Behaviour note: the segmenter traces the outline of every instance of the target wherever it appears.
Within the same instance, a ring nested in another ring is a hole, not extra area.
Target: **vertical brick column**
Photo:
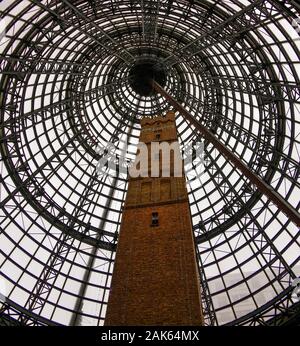
[[[170,177],[151,177],[149,171],[149,177],[130,178],[127,196],[123,212],[122,221],[106,317],[105,325],[155,325],[159,326],[168,325],[203,325],[203,318],[200,295],[199,278],[197,266],[185,178],[174,176],[172,168]],[[165,117],[147,118],[141,120],[142,131],[139,140],[150,146],[152,141],[165,141],[172,142],[177,141],[174,113],[169,111]],[[158,222],[153,221],[157,216]],[[158,159],[162,159],[161,154]]]

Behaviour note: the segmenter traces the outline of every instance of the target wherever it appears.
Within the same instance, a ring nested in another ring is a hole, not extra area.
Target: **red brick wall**
[[[199,281],[196,262],[190,214],[184,177],[172,177],[168,178],[136,178],[130,180],[122,221],[106,318],[105,325],[203,325],[203,319],[201,306]],[[161,124],[174,125],[174,117],[171,113],[167,118],[157,118],[153,120],[142,122],[143,129],[153,127],[153,122],[159,128]],[[176,140],[176,132],[175,127],[168,127],[161,130],[162,138]],[[159,225],[155,227],[151,226],[152,213],[157,211],[159,218]],[[140,140],[151,139],[152,131],[146,131],[141,134]]]

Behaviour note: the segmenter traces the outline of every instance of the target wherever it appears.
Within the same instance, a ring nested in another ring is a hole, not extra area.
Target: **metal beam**
[[[244,15],[246,13],[255,9],[255,7],[264,2],[264,0],[257,0],[255,1],[238,12],[237,12],[215,27],[202,35],[191,41],[183,47],[178,51],[177,52],[179,55],[189,48],[199,44],[199,42],[205,42],[206,39],[212,37],[217,33],[223,32],[225,27],[232,23],[235,20],[239,17]],[[173,58],[175,58],[176,52],[174,52],[164,59],[164,63],[165,63]],[[175,62],[171,63],[171,65],[176,64],[176,60]]]
[[[118,56],[127,63],[129,63],[135,60],[133,56],[125,47],[117,54],[117,52],[119,49],[119,43],[112,38],[109,34],[98,25],[95,22],[95,20],[89,18],[83,13],[75,6],[73,4],[66,0],[62,0],[63,3],[73,11],[76,15],[82,19],[87,23],[91,24],[96,30],[96,32],[99,32],[110,41],[114,50],[114,55]]]
[[[91,252],[86,268],[80,288],[78,293],[78,297],[75,304],[74,309],[69,325],[74,326],[80,325],[80,319],[81,317],[80,312],[82,311],[83,303],[84,298],[86,294],[88,283],[90,282],[90,278],[92,273],[92,269],[94,266],[97,252],[99,248],[98,246],[94,246]],[[101,222],[100,223],[98,229],[103,230],[104,229],[107,221],[107,217],[110,209],[112,205],[114,192],[117,185],[119,176],[119,172],[117,172],[117,175],[113,177],[110,188],[109,195],[105,204]],[[120,121],[117,127],[116,126],[115,134],[111,137],[110,141],[112,141],[114,136],[120,135],[120,129],[122,128],[122,124]],[[132,134],[133,127],[131,126],[127,137],[129,142],[130,137]],[[132,125],[132,121],[127,120],[127,125]],[[100,234],[97,238],[97,240],[100,240]]]
[[[95,42],[101,47],[103,48],[114,56],[116,56],[122,60],[129,65],[133,61],[133,57],[125,48],[121,51],[118,51],[119,47],[116,41],[112,38],[101,28],[98,25],[88,18],[69,2],[64,0],[63,3],[70,8],[77,17],[81,17],[84,22],[83,29],[79,22],[77,25],[67,20],[62,16],[37,0],[29,0],[33,3],[38,6],[42,9],[50,13],[50,15],[57,19],[67,27],[71,27],[75,28],[80,32],[91,39]],[[96,32],[101,32],[110,42],[112,47],[109,46],[109,44],[103,42],[95,36],[90,34],[87,29],[87,25],[94,27]]]
[[[68,73],[74,75],[80,75],[84,76],[88,72],[92,65],[78,63],[70,61],[66,61],[55,59],[48,58],[46,59],[42,58],[36,59],[35,58],[7,56],[0,54],[0,70],[1,74],[17,75],[21,78],[25,76],[26,73],[35,74],[64,74]],[[9,67],[9,68],[6,67],[6,63],[14,64],[13,68]]]
[[[286,214],[287,217],[299,227],[300,227],[300,215],[298,211],[291,205],[280,196],[273,188],[247,167],[247,165],[233,153],[216,137],[204,126],[199,122],[170,95],[155,81],[153,79],[151,82],[154,89],[159,93],[166,98],[167,101],[189,121],[204,137],[207,140],[211,143],[245,175],[255,186],[279,208],[279,210]]]
[[[151,42],[151,38],[155,42],[157,36],[158,20],[158,16],[159,10],[161,5],[160,0],[156,1],[150,0],[142,0],[141,2],[142,18],[142,33],[144,42],[147,41]]]
[[[276,4],[270,4],[265,0],[255,0],[250,4],[215,26],[213,28],[192,40],[190,40],[187,44],[173,52],[162,61],[170,67],[182,61],[184,58],[188,60],[192,57],[209,48],[214,46],[219,43],[223,43],[227,40],[230,41],[240,39],[242,34],[246,33],[250,30],[254,30],[254,26],[260,26],[265,22],[273,18],[275,16],[272,12]],[[239,29],[236,28],[233,24],[239,25]],[[278,11],[278,15],[280,15],[280,11]]]
[[[74,309],[69,325],[74,326],[80,325],[81,316],[81,312],[83,307],[83,301],[86,294],[87,288],[92,272],[96,259],[97,252],[100,248],[98,246],[94,246],[92,249],[83,277],[75,304]],[[104,207],[105,208],[102,217],[99,227],[100,230],[104,229],[107,219],[108,214],[113,200],[112,197],[113,193],[114,193],[117,182],[117,176],[114,176],[110,188],[110,196],[107,200]],[[101,240],[101,234],[97,235],[97,240]]]

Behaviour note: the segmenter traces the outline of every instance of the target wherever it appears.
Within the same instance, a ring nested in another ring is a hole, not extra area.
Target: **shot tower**
[[[205,325],[291,325],[300,319],[299,302],[292,297],[300,270],[300,225],[299,180],[300,144],[299,1],[257,0],[252,1],[148,0],[139,1],[63,0],[43,1],[0,1],[0,286],[5,287],[5,298],[0,303],[0,325],[104,325],[108,306],[107,324],[124,324],[143,323],[176,323],[167,318],[178,318],[178,324],[199,322],[188,320],[187,307],[200,305],[195,295],[194,263],[190,230],[188,211],[179,213],[187,204],[177,191],[184,178],[174,177],[131,178],[127,201],[128,183],[120,166],[106,174],[98,174],[100,151],[106,153],[105,143],[112,143],[119,148],[138,141],[140,117],[152,118],[171,109],[176,110],[177,135],[182,147],[202,141],[204,165],[202,172],[189,185],[188,194],[200,276],[201,295]],[[157,119],[153,124],[142,122],[144,141],[160,141],[171,133],[171,128],[158,129],[168,124]],[[117,248],[118,252],[112,288],[111,275]],[[122,220],[121,241],[118,236]]]
[[[159,160],[159,177],[151,177],[151,142],[166,142],[173,143],[177,141],[174,113],[169,111],[165,117],[145,118],[141,120],[142,131],[139,140],[147,145],[149,154],[148,177],[142,177],[130,178],[127,196],[123,212],[123,216],[107,312],[106,325],[203,325],[203,318],[200,299],[200,291],[198,273],[185,178],[183,174],[179,174],[174,167],[174,158],[178,153],[170,151],[170,174],[168,178],[163,174],[164,170],[169,168],[163,159],[162,152],[152,160]]]

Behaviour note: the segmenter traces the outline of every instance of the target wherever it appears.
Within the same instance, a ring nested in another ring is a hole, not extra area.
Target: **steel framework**
[[[139,64],[152,63],[165,72],[164,90],[190,114],[194,122],[207,129],[222,144],[294,210],[299,212],[300,138],[300,9],[297,1],[261,0],[202,1],[172,0],[103,0],[58,1],[54,0],[1,1],[0,44],[0,150],[1,154],[0,227],[0,269],[6,292],[0,307],[1,324],[54,325],[102,325],[105,317],[123,203],[126,197],[127,175],[120,171],[97,175],[97,163],[107,142],[115,143],[120,149],[129,143],[128,160],[134,159],[140,129],[139,118],[162,114],[171,107],[170,103],[159,93],[141,96],[132,86],[130,71]],[[299,323],[299,304],[291,298],[293,280],[300,275],[299,258],[299,228],[281,211],[206,137],[177,111],[176,121],[181,145],[204,141],[203,168],[196,176],[186,167],[188,189],[200,271],[205,316],[207,325],[246,325]]]

